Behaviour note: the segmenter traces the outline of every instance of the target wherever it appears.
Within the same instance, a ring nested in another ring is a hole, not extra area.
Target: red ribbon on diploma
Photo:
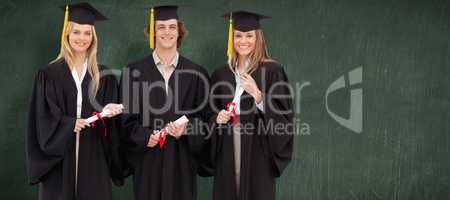
[[[165,128],[164,129],[160,131],[159,136],[159,143],[160,149],[162,149],[165,143],[165,142],[167,135],[167,127]]]
[[[107,128],[106,124],[103,117],[102,117],[100,113],[96,112],[92,112],[93,117],[94,116],[97,116],[98,119],[101,120],[104,127],[104,136],[107,137],[108,137]],[[95,122],[92,122],[91,125],[93,127],[95,126]]]
[[[238,120],[235,110],[235,103],[233,102],[229,102],[231,103],[228,103],[226,107],[227,107],[226,109],[228,112],[232,112],[233,122],[235,124],[237,124]]]

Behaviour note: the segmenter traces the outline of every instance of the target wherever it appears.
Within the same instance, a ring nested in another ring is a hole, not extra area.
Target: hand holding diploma
[[[104,118],[106,117],[110,118],[122,113],[123,111],[123,106],[122,104],[118,104],[110,103],[111,104],[107,104],[103,109],[101,113],[94,112],[93,111],[92,116],[85,120],[81,119],[81,123],[86,126],[90,126],[89,125],[93,127],[95,126],[95,123],[94,122],[100,119],[104,127],[104,133],[105,137],[108,137],[107,128]],[[75,128],[76,131],[77,127],[77,125]],[[81,127],[84,128],[84,127],[85,126]]]
[[[151,135],[147,146],[152,147],[156,146],[154,145],[155,138],[158,138],[161,150],[163,148],[167,134],[171,135],[174,137],[178,138],[185,133],[187,122],[189,122],[188,118],[184,115],[178,119],[174,122],[170,122],[166,127],[159,131],[155,132]]]
[[[186,131],[187,123],[179,124],[173,123],[175,122],[171,122],[167,125],[168,129],[168,134],[178,139],[178,138],[186,133]]]
[[[224,109],[220,111],[217,116],[216,121],[217,124],[226,124],[230,119],[232,115],[232,113]],[[234,109],[233,107],[232,109]]]
[[[150,147],[151,148],[157,145],[159,141],[159,134],[156,134],[160,132],[159,131],[155,131],[157,130],[153,131],[153,134],[151,134],[148,142],[147,147]]]
[[[122,113],[124,108],[125,107],[121,104],[108,103],[103,109],[102,112],[107,112],[107,116],[105,117],[111,118]]]
[[[94,122],[102,118],[106,117],[110,118],[122,113],[124,108],[122,104],[120,104],[108,103],[103,109],[101,113],[93,113],[93,116],[85,120],[85,123],[89,124]]]
[[[233,122],[236,123],[237,123],[237,116],[235,112],[235,107],[238,100],[242,94],[243,94],[244,90],[242,87],[238,87],[236,91],[235,90],[235,95],[232,101],[233,102],[231,102],[227,104],[226,109],[221,110],[218,114],[216,119],[216,123],[221,124],[227,124],[231,117],[233,117]]]
[[[86,124],[84,119],[79,118],[77,119],[76,120],[74,130],[75,133],[79,133],[81,130],[85,128],[85,126],[89,126],[89,124]]]

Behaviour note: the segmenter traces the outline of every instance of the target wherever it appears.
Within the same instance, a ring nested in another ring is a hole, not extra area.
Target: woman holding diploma
[[[118,99],[118,82],[105,66],[97,64],[96,56],[98,43],[93,22],[107,19],[103,15],[88,3],[80,3],[65,6],[65,19],[62,37],[61,49],[57,58],[45,67],[39,70],[35,78],[28,116],[27,151],[27,167],[30,184],[39,184],[39,199],[46,200],[52,199],[65,200],[75,199],[79,200],[98,199],[106,200],[111,199],[111,179],[117,184],[121,184],[121,173],[118,155],[119,140],[114,116],[122,112],[117,103]],[[108,119],[99,120],[91,125],[85,123],[84,119],[92,116],[94,111],[100,112],[103,108],[109,112]]]
[[[238,11],[225,15],[230,21],[228,52],[228,64],[216,70],[212,75],[211,102],[212,110],[216,112],[212,119],[213,123],[218,125],[211,137],[211,163],[214,170],[214,183],[213,200],[270,200],[275,199],[275,178],[280,176],[292,158],[293,138],[293,121],[292,96],[289,89],[287,77],[282,66],[269,58],[259,20],[267,17],[259,14],[242,11]]]

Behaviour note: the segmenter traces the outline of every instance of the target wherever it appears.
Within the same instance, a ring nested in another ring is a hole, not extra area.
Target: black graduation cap
[[[231,13],[232,17],[233,28],[239,31],[247,32],[248,31],[255,30],[260,28],[260,20],[263,19],[269,18],[271,17],[267,16],[256,13],[245,11],[233,11],[235,12],[228,13],[222,16],[230,19],[230,15]]]
[[[153,7],[155,14],[155,20],[163,20],[176,19],[178,20],[179,18],[177,14],[177,11],[179,6],[175,5],[164,5],[162,6],[157,6]]]
[[[232,50],[232,35],[233,29],[244,32],[252,31],[253,30],[260,29],[260,24],[259,22],[261,19],[270,18],[269,16],[265,16],[260,14],[247,11],[234,11],[221,16],[230,19],[228,35],[227,50],[227,55],[229,59],[231,58]],[[231,15],[231,20],[230,18]]]
[[[68,6],[69,10],[69,14],[68,21],[71,21],[80,24],[87,24],[94,25],[95,20],[96,21],[100,21],[107,20],[107,18],[90,4],[86,2],[82,2],[82,3],[69,4]],[[64,9],[65,9],[65,6],[60,7]]]
[[[149,45],[151,49],[154,49],[155,44],[154,40],[154,36],[155,32],[154,29],[155,21],[160,20],[167,20],[174,19],[178,20],[179,18],[177,14],[177,9],[182,6],[176,5],[159,5],[158,6],[154,6],[150,9],[150,13],[149,34]]]

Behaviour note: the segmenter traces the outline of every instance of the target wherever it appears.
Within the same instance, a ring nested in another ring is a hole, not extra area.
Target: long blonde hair
[[[97,49],[98,41],[94,26],[91,26],[91,30],[92,32],[93,38],[92,42],[90,46],[87,50],[87,57],[88,72],[94,81],[90,83],[92,84],[91,90],[91,94],[96,94],[98,90],[100,80],[98,63],[97,62]],[[53,63],[61,59],[63,59],[67,62],[68,66],[72,69],[74,65],[73,60],[74,55],[73,50],[68,41],[68,37],[75,23],[69,21],[67,28],[66,35],[63,46],[60,50],[59,56],[54,60],[50,62]]]
[[[261,62],[266,62],[275,61],[270,58],[270,57],[268,53],[266,44],[263,33],[261,29],[256,29],[258,30],[255,30],[256,35],[255,48],[249,55],[250,62],[250,66],[248,70],[249,74],[253,73]],[[238,59],[238,55],[234,48],[234,43],[233,41],[233,46],[231,56],[229,60],[228,61],[228,65],[231,69],[233,71],[235,70]],[[233,39],[234,41],[234,37],[233,35]]]

